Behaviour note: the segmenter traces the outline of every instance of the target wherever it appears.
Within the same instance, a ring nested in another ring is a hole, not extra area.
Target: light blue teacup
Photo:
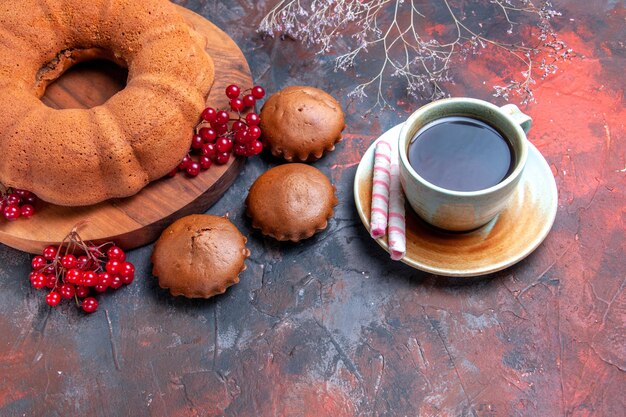
[[[498,107],[486,101],[470,98],[450,98],[436,101],[422,107],[410,116],[401,129],[399,140],[399,158],[401,183],[408,201],[417,214],[425,221],[438,228],[456,232],[469,231],[485,225],[502,211],[518,185],[527,160],[528,148],[526,133],[531,128],[531,118],[523,113],[513,104]],[[482,121],[496,128],[509,142],[513,150],[514,159],[512,172],[499,183],[489,188],[476,191],[457,191],[445,189],[426,180],[415,171],[409,162],[408,153],[409,144],[418,131],[430,122],[449,116],[464,116]]]

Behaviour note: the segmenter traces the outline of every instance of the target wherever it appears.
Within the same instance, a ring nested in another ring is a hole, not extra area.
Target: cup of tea
[[[485,101],[471,98],[451,98],[436,101],[422,107],[410,116],[401,129],[399,140],[399,159],[401,183],[408,201],[417,214],[428,223],[440,229],[458,232],[469,231],[485,225],[502,211],[518,185],[527,160],[528,148],[526,135],[531,125],[531,119],[512,104],[499,107]]]

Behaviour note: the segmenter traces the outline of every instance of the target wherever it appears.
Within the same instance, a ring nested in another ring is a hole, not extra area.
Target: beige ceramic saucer
[[[484,275],[504,269],[522,260],[538,247],[550,231],[556,215],[558,198],[555,180],[548,164],[536,147],[529,142],[529,153],[526,167],[517,190],[508,205],[500,215],[483,227],[468,233],[447,233],[434,229],[421,220],[407,204],[406,210],[407,224],[407,252],[402,261],[415,268],[438,275],[459,277]],[[364,225],[369,230],[371,199],[373,160],[375,142],[366,152],[357,168],[354,185],[354,194],[357,210]],[[399,135],[401,124],[387,131],[381,138],[396,139]],[[376,242],[388,252],[388,247],[386,238],[379,238]]]

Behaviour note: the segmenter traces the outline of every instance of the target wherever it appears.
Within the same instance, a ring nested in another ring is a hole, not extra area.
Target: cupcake
[[[326,228],[328,221],[333,216],[333,208],[338,202],[335,193],[335,188],[321,171],[311,166],[299,163],[276,166],[263,174],[253,183],[246,200],[246,213],[252,220],[253,227],[260,229],[263,234],[282,241],[289,240],[296,242],[305,239]]]
[[[324,153],[335,149],[335,144],[341,140],[342,132],[345,127],[344,114],[338,101],[322,90],[313,87],[301,86],[290,86],[272,95],[265,103],[260,114],[261,120],[262,140],[265,146],[276,156],[281,157],[290,162],[309,162],[319,159]]]
[[[159,286],[170,291],[173,296],[181,295],[188,298],[208,298],[225,292],[227,288],[239,282],[238,274],[245,270],[245,259],[251,254],[245,245],[247,240],[229,220],[223,217],[208,215],[191,215],[177,220],[164,231],[156,243],[152,255],[153,275],[158,278]]]

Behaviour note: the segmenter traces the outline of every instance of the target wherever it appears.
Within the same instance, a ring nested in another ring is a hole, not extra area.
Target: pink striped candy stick
[[[405,211],[405,197],[400,183],[398,159],[398,152],[396,147],[392,155],[390,188],[388,226],[388,244],[392,260],[400,260],[405,256],[406,250],[406,234]]]
[[[373,174],[372,196],[370,224],[370,233],[372,237],[376,239],[384,236],[387,228],[389,196],[391,173],[390,171],[392,150],[389,142],[384,140],[379,140],[376,146],[375,151]]]

